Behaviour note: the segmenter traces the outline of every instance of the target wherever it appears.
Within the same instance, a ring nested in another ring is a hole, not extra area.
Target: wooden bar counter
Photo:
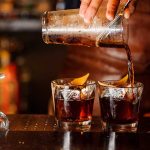
[[[83,133],[74,131],[71,132],[67,131],[62,131],[56,128],[54,124],[54,117],[46,115],[8,115],[10,123],[10,127],[7,133],[0,131],[0,150],[57,150],[150,150],[150,118],[143,118],[139,124],[139,128],[137,133],[117,133],[113,132],[108,136],[101,130],[100,121],[100,117],[93,117],[93,121],[91,130]]]

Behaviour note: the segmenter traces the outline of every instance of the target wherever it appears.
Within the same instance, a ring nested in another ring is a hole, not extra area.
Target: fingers
[[[89,7],[88,7],[84,16],[86,22],[90,23],[92,21],[96,14],[100,6],[100,4],[101,0],[92,0]]]
[[[118,7],[120,2],[120,0],[108,0],[106,14],[106,18],[109,20],[113,20]]]
[[[84,18],[85,22],[90,23],[92,21],[96,14],[99,8],[101,3],[104,0],[81,0],[81,3],[79,12],[80,16],[82,16]],[[121,0],[108,0],[106,14],[106,18],[111,21],[112,19],[113,21],[116,12],[118,8],[119,4]],[[124,17],[128,19],[133,12],[134,12],[135,8],[135,7],[137,0],[132,0],[131,3],[130,2],[128,9],[127,7],[124,13]],[[126,2],[129,0],[123,0]]]
[[[132,15],[135,9],[137,0],[136,2],[136,0],[132,0],[129,5],[128,8],[127,7],[124,13],[124,17],[127,19],[129,19],[129,18],[131,15],[131,13]],[[124,0],[126,1],[128,0]]]
[[[107,8],[106,13],[106,18],[109,20],[113,20],[116,12],[118,8],[119,4],[121,0],[108,0]],[[127,20],[133,12],[134,12],[137,0],[132,0],[129,5],[128,8],[127,7],[124,13],[124,16]],[[124,2],[127,2],[129,0],[124,0]]]
[[[84,17],[84,15],[87,9],[91,2],[91,0],[81,0],[81,3],[79,12],[80,16]]]
[[[124,17],[127,19],[129,19],[130,15],[130,11],[129,6],[125,9],[124,13]],[[124,4],[128,2],[128,0],[124,0]],[[130,3],[131,3],[131,2],[130,1]]]
[[[91,0],[89,3],[89,0],[81,0],[83,1],[81,1],[80,12],[79,11],[80,15],[84,17],[85,22],[90,23],[92,21],[96,14],[100,6],[102,0]],[[85,2],[85,1],[86,1],[86,5]]]
[[[124,17],[127,19],[129,19],[130,15],[130,9],[128,8],[127,7],[124,13]]]
[[[130,13],[131,15],[134,11],[137,3],[137,0],[132,0],[129,5]]]

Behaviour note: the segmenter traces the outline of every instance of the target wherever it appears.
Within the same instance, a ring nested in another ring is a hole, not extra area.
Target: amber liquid
[[[115,98],[107,97],[102,97],[104,98],[100,98],[101,108],[101,112],[102,118],[104,122],[108,122],[112,124],[129,124],[137,121],[138,119],[138,112],[139,102],[135,103],[132,102],[134,101],[129,101],[129,100],[124,98],[124,99]]]
[[[107,97],[102,97],[104,98],[100,98],[101,108],[102,117],[103,121],[108,122],[114,124],[129,124],[137,121],[138,119],[138,114],[139,102],[135,103],[132,102],[137,100],[135,99],[129,100],[126,98],[121,99],[117,98]],[[119,44],[114,46],[113,44],[101,44],[100,46],[114,47],[121,48],[125,48],[127,56],[128,64],[128,68],[129,82],[132,88],[134,85],[134,69],[132,57],[131,52],[129,46],[125,44],[126,45],[119,45]],[[133,95],[134,97],[134,94]]]
[[[133,87],[134,83],[134,68],[133,61],[131,53],[131,51],[128,45],[126,44],[114,43],[116,44],[112,43],[113,44],[109,43],[100,43],[99,45],[100,47],[104,47],[119,48],[124,48],[126,52],[127,56],[128,64],[128,70],[129,82],[132,87]]]
[[[64,101],[64,99],[56,99],[55,102],[56,102],[55,107],[55,114],[57,119],[63,122],[79,122],[91,120],[92,116],[93,107],[94,99],[80,100],[71,100],[71,99],[67,101]]]
[[[56,34],[46,35],[42,34],[44,35],[42,36],[45,43],[50,44],[57,44],[72,45],[87,46],[95,46],[95,42],[91,37],[87,38],[79,37],[80,36],[76,37],[75,37],[71,35],[62,35]]]
[[[134,67],[132,58],[131,51],[128,45],[124,45],[126,52],[128,60],[128,70],[129,80],[132,87],[133,87],[134,83]]]

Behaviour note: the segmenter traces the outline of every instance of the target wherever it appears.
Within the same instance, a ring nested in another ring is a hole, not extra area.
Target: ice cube
[[[64,89],[62,92],[62,94],[64,101],[77,100],[81,99],[80,98],[80,91],[75,89]]]
[[[126,92],[125,91],[123,88],[107,88],[103,91],[102,92],[101,97],[106,97],[119,98],[123,98]]]
[[[125,89],[123,88],[115,88],[113,89],[109,89],[110,91],[108,92],[110,92],[112,97],[115,98],[123,98],[125,94]]]
[[[81,99],[88,99],[93,96],[92,93],[94,93],[95,87],[96,86],[90,85],[87,86],[81,90]]]

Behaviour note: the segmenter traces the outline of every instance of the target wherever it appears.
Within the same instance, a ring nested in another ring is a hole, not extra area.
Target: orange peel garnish
[[[122,86],[126,84],[128,80],[128,74],[121,79],[117,81],[115,81],[111,83],[108,84],[103,82],[98,81],[98,82],[101,86],[114,87]]]
[[[128,74],[121,79],[117,81],[115,81],[113,85],[120,86],[122,86],[126,84],[128,80]]]
[[[116,86],[112,84],[108,84],[103,82],[98,81],[98,83],[102,86],[112,87],[116,87]]]
[[[81,77],[73,79],[71,82],[72,85],[83,85],[87,80],[89,76],[89,73],[87,73],[87,74]]]

